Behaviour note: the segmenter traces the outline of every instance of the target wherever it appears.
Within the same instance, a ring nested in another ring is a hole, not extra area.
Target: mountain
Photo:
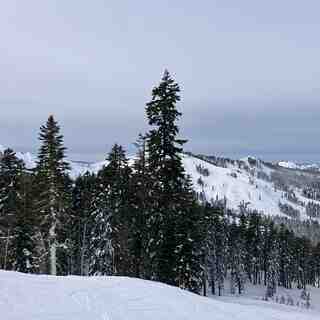
[[[269,215],[278,215],[286,217],[319,220],[320,214],[320,171],[304,167],[293,166],[290,162],[284,164],[284,162],[274,164],[250,157],[239,160],[235,160],[211,156],[195,155],[191,153],[182,154],[183,163],[187,174],[191,177],[195,191],[207,200],[225,200],[228,208],[237,210],[242,202],[248,207],[262,212]],[[70,160],[70,176],[74,178],[87,172],[97,173],[103,166],[107,165],[107,161],[92,163]],[[36,164],[36,157],[29,153],[23,153],[17,152],[17,156],[26,163],[27,168],[34,168]],[[130,157],[129,163],[133,163],[135,157]],[[0,152],[5,148],[0,146]]]
[[[191,154],[183,156],[183,160],[186,171],[191,177],[196,191],[202,194],[207,200],[214,199],[222,199],[226,197],[227,207],[238,210],[240,203],[246,204],[249,208],[264,212],[269,215],[282,215],[294,218],[310,219],[310,212],[306,209],[309,203],[320,206],[320,200],[317,195],[318,185],[320,178],[320,172],[296,169],[285,168],[279,165],[265,162],[252,157],[248,157],[240,160],[202,156],[197,156]],[[312,218],[319,219],[316,215]]]
[[[258,298],[214,299],[200,296],[178,288],[155,282],[123,277],[57,277],[42,275],[30,275],[6,271],[0,271],[0,281],[1,285],[0,298],[1,319],[10,320],[65,320],[138,320],[193,320],[197,319],[206,320],[228,320],[232,319],[243,320],[253,320],[258,318],[262,320],[314,320],[319,319],[319,289],[314,289],[312,294],[313,300],[312,309],[308,310],[303,307],[289,306],[272,302],[261,301],[261,294]]]
[[[278,165],[285,168],[294,169],[304,170],[311,171],[320,171],[320,165],[318,164],[312,163],[314,164],[303,164],[297,163],[290,161],[281,161],[277,163],[279,164]]]
[[[68,160],[68,161],[70,165],[71,169],[69,173],[71,178],[75,179],[77,177],[87,172],[93,173],[97,173],[100,169],[108,163],[108,161],[104,161],[93,163],[86,162],[82,161],[76,161]],[[28,169],[32,169],[36,167],[36,160],[37,160],[36,156],[28,152],[26,153],[16,152],[16,155],[19,159],[23,160],[27,168]],[[4,152],[5,148],[4,146],[0,145],[0,152]]]

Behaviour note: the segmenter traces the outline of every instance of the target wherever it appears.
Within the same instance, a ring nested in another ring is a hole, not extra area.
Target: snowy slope
[[[271,168],[260,161],[258,167],[252,166],[249,161],[249,157],[241,160],[242,164],[241,169],[237,164],[227,163],[227,167],[221,167],[200,159],[191,155],[183,155],[182,157],[184,166],[187,174],[191,176],[195,191],[204,193],[207,200],[227,198],[227,207],[233,209],[238,209],[241,202],[248,203],[251,209],[255,209],[269,215],[284,215],[280,212],[278,202],[287,203],[292,207],[300,211],[300,216],[303,220],[308,218],[305,214],[305,208],[301,205],[290,202],[284,198],[284,192],[275,188],[273,182],[258,177],[258,173],[262,173],[269,178],[271,174],[277,168],[281,169],[281,166]],[[89,163],[77,161],[69,161],[71,168],[69,174],[73,179],[88,172],[93,173],[97,173],[103,166],[107,165],[108,161],[103,161],[95,163]],[[29,153],[23,153],[17,152],[17,156],[24,161],[29,169],[34,168],[36,164],[36,157]],[[207,177],[200,174],[195,167],[200,165],[208,170],[210,175]],[[303,196],[301,190],[296,189],[295,192],[298,199],[302,202],[306,203],[310,201]],[[288,168],[283,170],[293,170],[293,165],[282,164]],[[201,186],[198,183],[200,176],[205,185]],[[134,157],[130,157],[129,164],[133,164]],[[5,148],[0,145],[0,152]]]
[[[300,211],[302,220],[308,218],[305,214],[305,207],[291,202],[284,198],[284,192],[275,188],[272,182],[257,177],[257,171],[262,172],[269,177],[274,170],[260,163],[259,170],[254,171],[252,167],[247,163],[249,170],[240,169],[235,165],[229,164],[227,168],[217,166],[192,156],[184,155],[183,162],[187,173],[191,177],[194,187],[197,192],[204,192],[207,200],[214,199],[220,199],[227,198],[227,208],[238,209],[241,202],[246,202],[251,209],[255,209],[269,215],[283,215],[280,211],[278,206],[279,202],[283,203],[287,203],[291,206]],[[200,174],[195,167],[200,165],[209,170],[210,175],[207,177]],[[295,189],[298,199],[305,202],[311,201],[301,195],[301,190]],[[199,177],[205,183],[201,187],[198,182]]]
[[[319,164],[314,164],[316,163],[310,164],[299,164],[292,161],[282,161],[278,162],[278,165],[282,167],[292,169],[307,170],[320,171],[320,167]]]
[[[235,301],[220,301],[195,295],[177,288],[154,282],[140,280],[132,278],[116,277],[87,278],[81,277],[59,277],[32,275],[27,275],[11,272],[0,271],[0,301],[1,319],[8,320],[112,320],[200,320],[229,320],[233,319],[242,320],[253,320],[258,318],[262,320],[312,320],[319,319],[320,313],[315,310],[308,310],[252,300],[246,304],[240,304]]]

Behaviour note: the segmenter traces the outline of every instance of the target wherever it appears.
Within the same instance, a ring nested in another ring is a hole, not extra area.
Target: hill
[[[10,320],[124,320],[193,320],[197,319],[206,320],[228,320],[232,319],[243,320],[252,320],[258,317],[262,320],[290,320],[294,319],[305,320],[319,319],[320,313],[316,310],[309,310],[251,299],[233,300],[228,299],[218,300],[199,296],[180,289],[159,283],[124,277],[56,277],[50,276],[28,275],[12,272],[0,271],[0,301],[1,319]]]
[[[225,199],[228,208],[238,210],[241,203],[246,204],[250,209],[254,209],[268,215],[274,215],[304,220],[312,219],[320,222],[320,171],[315,169],[315,166],[295,166],[282,162],[275,164],[270,163],[250,157],[240,160],[194,155],[190,153],[182,155],[184,166],[187,174],[191,177],[195,191],[207,200]],[[70,176],[74,179],[86,172],[97,173],[103,166],[107,165],[107,161],[92,163],[70,160]],[[29,153],[23,153],[17,152],[17,156],[25,162],[28,169],[34,168],[36,164],[36,157]],[[0,144],[0,152],[5,149]],[[130,162],[133,163],[134,157],[130,157]]]

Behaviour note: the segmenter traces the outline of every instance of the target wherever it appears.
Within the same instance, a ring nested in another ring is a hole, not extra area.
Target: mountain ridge
[[[320,199],[310,199],[305,194],[305,190],[309,184],[320,181],[320,171],[289,167],[281,163],[271,163],[262,161],[251,156],[237,160],[220,157],[211,156],[197,155],[188,152],[181,155],[186,172],[191,178],[195,190],[201,199],[206,201],[217,200],[226,200],[226,205],[229,209],[238,210],[241,203],[247,205],[250,209],[259,211],[272,216],[276,215],[305,220],[311,219],[306,211],[309,201],[320,206]],[[71,166],[70,177],[74,179],[86,173],[96,173],[108,164],[108,160],[90,163],[83,161],[76,161],[68,160]],[[36,165],[36,157],[28,152],[26,153],[16,152],[17,157],[25,162],[27,168],[32,170]],[[134,160],[134,155],[128,158],[130,166]],[[319,217],[312,217],[314,220],[319,221]],[[0,146],[0,152],[6,148]],[[294,214],[297,216],[289,216]]]

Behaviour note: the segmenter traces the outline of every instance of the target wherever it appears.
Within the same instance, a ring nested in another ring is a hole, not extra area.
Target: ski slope
[[[283,215],[279,208],[279,202],[288,204],[295,209],[299,210],[301,219],[309,219],[305,212],[305,207],[288,201],[284,197],[283,191],[275,189],[272,182],[261,179],[257,177],[257,172],[259,171],[270,177],[272,170],[261,162],[259,168],[255,168],[250,165],[247,158],[241,161],[248,166],[249,171],[229,163],[226,168],[217,166],[193,156],[183,154],[182,159],[186,172],[191,178],[195,191],[204,193],[208,202],[212,199],[227,199],[227,206],[228,208],[237,210],[242,202],[247,203],[249,208],[257,210],[269,215]],[[94,163],[90,163],[69,160],[70,167],[69,176],[73,179],[86,173],[96,173],[109,163],[107,160]],[[36,157],[29,153],[23,153],[17,152],[17,157],[25,162],[27,168],[31,169],[36,166]],[[196,168],[197,164],[209,170],[210,175],[206,177],[197,172]],[[309,200],[302,195],[301,190],[295,190],[298,199],[306,204]],[[203,187],[198,184],[198,180],[200,176],[204,183]],[[129,157],[129,165],[133,165],[134,157]],[[0,152],[5,149],[0,144]]]
[[[119,277],[57,277],[40,275],[28,275],[0,270],[0,315],[2,320],[171,320],[254,320],[258,318],[262,320],[315,320],[320,318],[320,313],[315,310],[309,310],[253,300],[246,304],[233,301],[223,301],[199,296],[177,288],[158,283],[131,278]]]
[[[290,202],[284,198],[283,191],[275,189],[273,183],[262,179],[259,179],[256,174],[229,164],[228,168],[219,167],[205,161],[192,156],[183,155],[183,162],[186,172],[191,178],[194,188],[198,192],[203,192],[207,200],[227,198],[227,207],[233,209],[237,210],[241,202],[247,203],[249,208],[261,211],[265,214],[270,215],[283,215],[279,209],[279,201],[282,203],[287,203],[291,206],[300,211],[301,219],[308,219],[303,206]],[[209,176],[202,176],[195,168],[200,165],[209,170]],[[259,170],[269,176],[273,170],[262,164]],[[310,201],[301,195],[300,190],[296,190],[298,198],[306,202]],[[199,186],[198,182],[200,177],[205,185]]]

